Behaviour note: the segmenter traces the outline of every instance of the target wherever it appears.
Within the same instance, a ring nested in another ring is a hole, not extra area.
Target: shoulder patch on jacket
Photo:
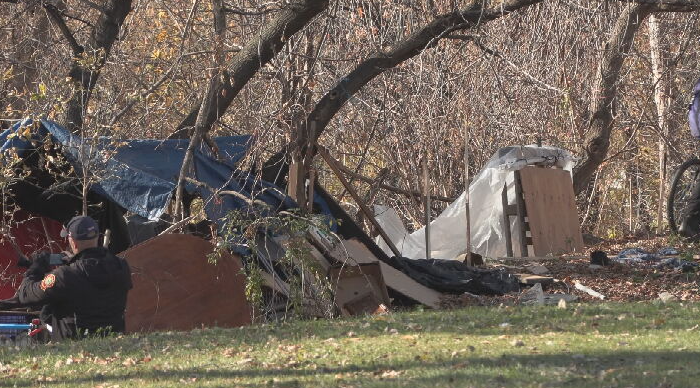
[[[56,279],[55,275],[51,273],[52,274],[47,274],[41,282],[40,286],[43,291],[45,291],[49,288],[53,287],[55,284]]]

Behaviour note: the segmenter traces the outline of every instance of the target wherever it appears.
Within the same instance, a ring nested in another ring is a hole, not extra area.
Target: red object
[[[5,217],[0,234],[0,300],[13,297],[22,280],[22,276],[26,269],[17,266],[17,255],[9,240],[11,235],[24,255],[28,257],[32,254],[44,250],[57,253],[66,249],[67,241],[59,235],[63,226],[58,222],[48,218],[36,216],[20,210],[15,212],[11,217]],[[7,228],[11,231],[8,235]]]

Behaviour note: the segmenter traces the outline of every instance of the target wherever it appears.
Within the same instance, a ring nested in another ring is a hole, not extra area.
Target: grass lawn
[[[700,304],[608,303],[570,306],[566,309],[547,307],[468,308],[448,311],[416,311],[355,319],[268,324],[236,329],[213,329],[126,336],[101,340],[96,339],[30,348],[0,348],[0,386],[170,387],[183,385],[221,387],[614,387],[700,387]]]

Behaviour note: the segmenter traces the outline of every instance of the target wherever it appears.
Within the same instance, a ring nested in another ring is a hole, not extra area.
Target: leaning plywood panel
[[[247,325],[251,323],[250,308],[245,298],[244,287],[245,278],[241,273],[241,262],[238,256],[223,253],[219,258],[216,265],[208,263],[207,256],[215,247],[205,240],[195,236],[178,234],[167,234],[156,237],[129,249],[119,255],[126,259],[131,267],[134,286],[128,297],[126,316],[127,331],[132,332],[144,332],[160,330],[189,330],[194,328],[215,326],[228,327]]]
[[[584,248],[570,172],[561,169],[530,167],[526,167],[519,171],[527,215],[535,256],[559,255],[563,253],[582,252]]]
[[[343,263],[347,257],[350,264],[355,264],[374,263],[379,262],[382,274],[387,287],[396,291],[401,294],[427,306],[434,308],[438,308],[442,294],[417,282],[404,273],[385,263],[379,260],[360,242],[356,240],[345,240],[334,252],[334,257]]]

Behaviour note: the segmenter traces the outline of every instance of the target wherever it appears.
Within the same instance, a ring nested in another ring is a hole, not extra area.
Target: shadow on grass
[[[108,357],[118,351],[125,357],[154,349],[187,347],[194,352],[226,345],[233,348],[266,346],[271,338],[284,342],[298,343],[304,341],[316,342],[331,338],[345,338],[351,330],[355,336],[368,340],[379,337],[385,337],[393,328],[401,334],[424,333],[446,334],[454,337],[477,336],[540,334],[550,332],[587,335],[594,332],[607,335],[640,331],[646,331],[645,335],[653,337],[669,330],[683,330],[692,328],[697,322],[699,304],[681,304],[660,305],[645,303],[604,304],[571,306],[568,310],[554,307],[519,307],[504,309],[477,307],[455,310],[398,313],[383,317],[291,322],[230,329],[217,328],[187,332],[172,332],[129,335],[122,338],[96,339],[60,344],[50,347],[41,346],[16,352],[0,349],[0,358],[43,356],[68,356],[77,352],[85,351],[99,357]],[[501,328],[506,321],[509,325]]]
[[[41,383],[45,385],[60,385],[130,383],[175,386],[194,377],[200,382],[210,381],[223,387],[235,386],[326,386],[330,382],[354,385],[385,387],[399,385],[443,387],[456,386],[478,386],[501,387],[531,386],[543,383],[547,386],[597,387],[621,383],[632,383],[636,387],[657,387],[659,383],[672,384],[663,386],[695,386],[700,377],[700,366],[695,361],[700,359],[700,352],[665,351],[661,352],[627,352],[593,353],[585,355],[574,355],[567,353],[540,355],[505,355],[498,357],[460,357],[444,361],[423,362],[419,360],[400,362],[377,362],[367,365],[327,366],[315,369],[283,368],[264,368],[258,367],[242,370],[227,369],[227,365],[221,365],[216,369],[198,367],[165,371],[153,369],[94,376],[77,375],[71,378]],[[0,380],[0,387],[24,387],[36,385],[36,380],[18,379]],[[390,370],[394,377],[389,378],[384,374]]]

